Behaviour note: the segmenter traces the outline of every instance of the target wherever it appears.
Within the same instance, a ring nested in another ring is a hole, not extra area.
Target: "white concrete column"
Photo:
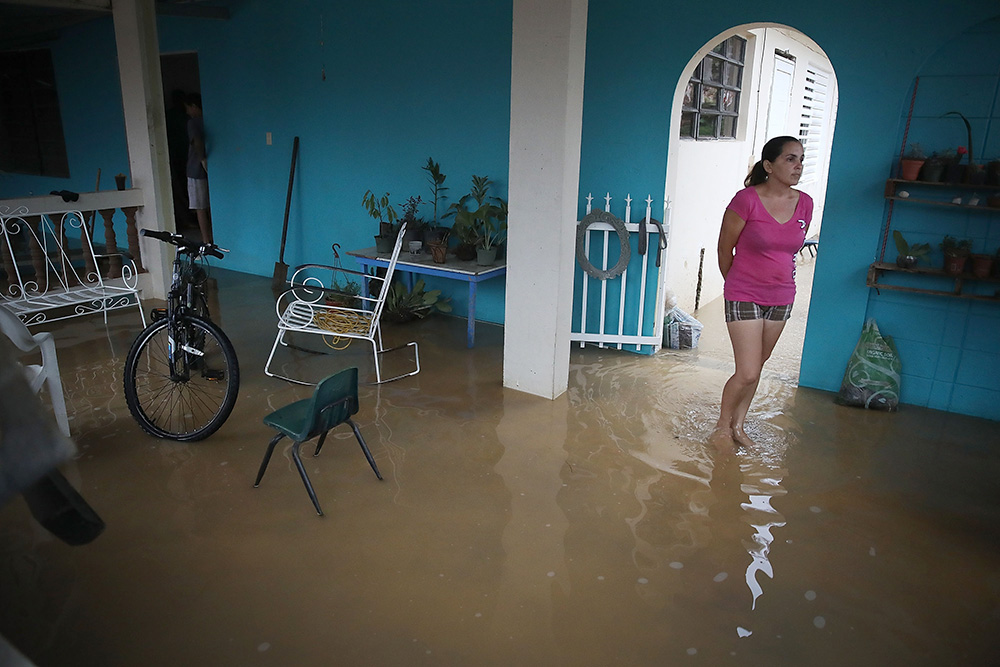
[[[143,206],[137,213],[138,227],[174,231],[174,217],[167,147],[166,128],[154,0],[116,0],[112,5],[132,187],[143,190]],[[171,274],[171,254],[168,246],[156,240],[139,238],[143,263],[149,274],[142,275],[140,285],[146,297],[165,298]]]
[[[554,400],[567,390],[575,255],[575,226],[577,219],[587,14],[588,0],[513,0],[509,199],[504,356],[504,386]]]

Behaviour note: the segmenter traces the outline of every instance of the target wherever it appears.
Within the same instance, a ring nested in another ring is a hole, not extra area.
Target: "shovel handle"
[[[279,257],[279,263],[283,263],[283,255],[286,243],[287,229],[289,214],[297,156],[299,144],[299,136],[294,137],[290,170],[284,215],[281,242]]]

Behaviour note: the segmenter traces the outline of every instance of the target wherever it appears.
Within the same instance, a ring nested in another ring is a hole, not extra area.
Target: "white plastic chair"
[[[382,343],[380,320],[391,285],[406,228],[405,222],[399,231],[385,276],[378,276],[328,265],[310,264],[297,267],[290,281],[291,287],[278,298],[276,304],[278,331],[264,370],[266,375],[305,385],[314,384],[272,372],[270,366],[279,344],[286,346],[285,336],[289,333],[318,335],[336,341],[329,346],[339,350],[343,338],[347,344],[353,339],[366,340],[372,345],[377,384],[388,382],[420,373],[418,344],[414,341],[387,350]],[[384,379],[381,372],[380,354],[412,346],[414,352],[415,370]],[[330,296],[342,297],[343,293],[333,289],[339,279],[354,280],[361,280],[361,293],[352,297],[353,305],[330,303]]]
[[[41,351],[41,365],[36,364],[24,366],[31,390],[35,393],[39,392],[43,385],[47,387],[56,421],[62,433],[69,438],[70,432],[62,384],[57,360],[55,342],[51,333],[43,332],[32,334],[20,319],[6,308],[0,305],[0,331],[8,337],[18,349],[26,353],[37,350]]]

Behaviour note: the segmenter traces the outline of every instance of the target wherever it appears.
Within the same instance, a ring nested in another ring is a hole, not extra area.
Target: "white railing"
[[[570,338],[583,344],[613,345],[619,349],[634,345],[639,352],[643,346],[652,346],[652,351],[658,350],[662,343],[664,305],[662,297],[666,255],[665,233],[667,222],[663,222],[664,235],[653,219],[651,210],[652,198],[647,196],[644,224],[631,221],[631,196],[626,196],[623,219],[617,219],[611,212],[611,197],[609,192],[605,197],[605,211],[614,222],[597,221],[588,225],[583,237],[582,250],[584,256],[591,265],[592,272],[577,270],[577,280],[581,281],[579,309]],[[624,251],[630,254],[627,264],[621,272],[611,277],[596,277],[590,273],[602,274],[615,273],[612,263],[618,264]],[[641,242],[638,238],[644,226],[646,235],[645,253],[638,252]],[[586,212],[588,216],[592,213],[593,196],[588,194]],[[613,252],[618,240],[623,239],[629,245]],[[670,212],[666,206],[664,217]]]

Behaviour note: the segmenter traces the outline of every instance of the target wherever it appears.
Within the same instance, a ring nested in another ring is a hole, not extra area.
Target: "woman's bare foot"
[[[732,428],[732,439],[737,443],[746,448],[756,448],[756,444],[745,432],[741,426]]]
[[[718,451],[731,451],[736,443],[731,428],[717,425],[709,437],[708,443]]]

